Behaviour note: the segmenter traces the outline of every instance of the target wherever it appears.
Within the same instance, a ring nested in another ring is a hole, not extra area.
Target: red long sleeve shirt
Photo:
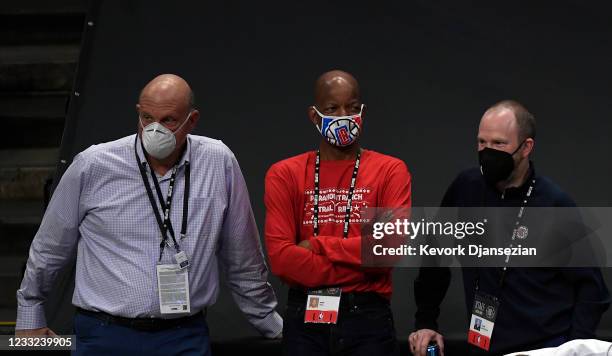
[[[266,208],[265,239],[272,272],[288,284],[308,288],[316,288],[326,286],[340,286],[344,292],[377,292],[389,298],[392,292],[391,269],[366,270],[361,268],[361,211],[368,207],[411,207],[411,178],[405,163],[399,159],[369,150],[363,150],[355,188],[347,240],[342,238],[348,193],[355,160],[320,161],[319,220],[319,235],[314,238],[313,229],[314,183],[314,167],[316,152],[312,151],[277,162],[268,171],[265,181],[265,202]],[[296,245],[303,240],[309,240],[313,249],[309,250]]]

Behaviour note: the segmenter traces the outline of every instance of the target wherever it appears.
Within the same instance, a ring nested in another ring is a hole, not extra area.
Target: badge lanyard
[[[177,252],[180,252],[180,248],[175,236],[170,217],[170,210],[176,176],[177,166],[174,167],[171,177],[166,202],[164,201],[160,186],[152,167],[150,167],[151,173],[162,211],[164,212],[163,219],[159,212],[146,172],[145,164],[142,163],[136,149],[138,135],[136,135],[134,150],[139,169],[146,189],[150,204],[153,209],[161,234],[160,252],[159,259],[161,261],[165,245],[167,244],[168,234],[169,232]],[[185,179],[183,203],[183,214],[180,235],[181,241],[186,236],[186,232],[188,212],[188,205],[190,185],[190,165],[189,161],[185,161]]]
[[[304,320],[305,323],[313,323],[336,324],[338,320],[339,308],[342,290],[341,288],[336,287],[308,291]],[[352,203],[355,186],[360,163],[361,149],[357,153],[348,194],[346,213],[344,221],[343,234],[343,238],[348,238],[349,224],[352,207]],[[319,210],[320,170],[320,150],[317,150],[315,163],[314,186],[314,212],[313,221],[314,237],[318,236],[319,231],[318,214]]]
[[[468,343],[484,350],[489,351],[491,344],[495,323],[500,307],[500,298],[479,291],[479,278],[476,278],[475,285],[474,299],[468,332]],[[520,223],[523,217],[525,209],[532,194],[535,183],[535,179],[531,179],[530,185],[523,199],[513,228],[512,239],[513,241],[520,228]],[[501,292],[508,266],[504,266],[500,277],[498,290],[501,298]],[[508,265],[509,259],[509,255],[504,262]]]
[[[349,223],[352,207],[352,203],[355,186],[360,163],[361,148],[357,153],[354,169],[352,175],[351,182],[348,194],[348,198],[343,230],[343,238],[347,238],[349,230]],[[318,216],[319,210],[319,185],[320,180],[319,176],[320,166],[320,150],[317,150],[315,163],[314,186],[314,214],[313,221],[314,237],[318,236],[319,230]]]
[[[520,226],[520,223],[523,217],[525,209],[531,196],[536,180],[532,179],[521,205],[517,216],[516,221],[513,227],[512,240],[514,239]],[[502,269],[502,273],[499,284],[500,288],[502,288],[507,271],[508,267],[504,266]],[[507,264],[509,263],[510,255],[507,254],[505,262]],[[512,247],[512,244],[509,246]]]
[[[522,201],[512,232],[512,241],[516,235],[518,230],[526,208],[529,200],[532,194],[536,181],[535,179],[532,179],[527,191]],[[500,290],[503,286],[508,267],[504,266],[502,269],[502,273],[500,277],[499,284]],[[510,256],[508,255],[506,258],[505,263],[508,264]],[[478,284],[478,278],[476,281],[476,290],[480,289],[479,288]],[[512,247],[512,244],[509,246]]]

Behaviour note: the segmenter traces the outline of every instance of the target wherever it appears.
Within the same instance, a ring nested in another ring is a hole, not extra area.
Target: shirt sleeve
[[[228,206],[223,226],[219,254],[221,266],[234,299],[251,324],[264,336],[270,338],[276,337],[282,332],[283,320],[275,310],[278,302],[272,287],[267,281],[268,271],[264,261],[257,228],[251,207],[247,187],[237,161],[232,153],[226,168],[228,198]]]
[[[264,200],[266,208],[265,239],[268,253],[273,273],[289,284],[303,286],[308,288],[326,286],[347,284],[359,282],[365,280],[365,274],[357,269],[345,266],[334,265],[327,256],[316,254],[309,250],[295,245],[298,237],[295,217],[297,213],[294,209],[291,188],[292,180],[290,176],[279,172],[277,168],[273,166],[266,175]]]
[[[450,284],[451,273],[449,267],[420,267],[418,275],[414,282],[414,293],[416,306],[415,319],[415,329],[429,329],[438,331],[438,325],[437,320],[440,313],[440,306],[445,296]]]
[[[565,271],[567,278],[573,283],[575,292],[575,302],[572,317],[572,325],[570,331],[570,339],[588,339],[596,337],[595,333],[598,325],[603,314],[609,307],[610,303],[610,296],[601,272],[599,268],[573,268]]]
[[[17,330],[42,328],[47,326],[44,304],[49,293],[60,270],[74,259],[79,236],[78,227],[85,214],[83,200],[87,194],[86,184],[87,186],[88,165],[82,154],[78,154],[75,158],[62,177],[56,188],[44,215],[40,226],[32,242],[25,272],[20,288],[17,292]]]
[[[352,236],[345,239],[334,236],[317,236],[319,237],[310,239],[311,244],[315,253],[327,256],[331,262],[358,266],[362,266],[362,257],[361,253],[362,241],[361,236]],[[400,161],[391,168],[382,186],[380,207],[389,208],[409,208],[411,205],[411,176],[405,164]],[[384,243],[389,243],[390,241],[401,242],[399,239],[388,239]],[[389,245],[388,247],[398,247]]]
[[[439,258],[435,257],[422,260],[423,266],[419,269],[419,273],[414,282],[414,292],[416,308],[415,317],[415,330],[424,329],[439,330],[437,319],[440,313],[440,306],[446,294],[450,284],[451,276],[450,268],[445,266],[440,266]],[[440,204],[441,207],[451,207],[457,205],[454,197],[455,193],[457,178],[451,184],[445,193]]]
[[[574,287],[574,305],[572,317],[572,323],[569,335],[569,339],[586,339],[595,338],[596,329],[604,312],[608,309],[611,301],[609,292],[599,268],[588,268],[568,268],[563,270],[563,273]],[[591,245],[586,246],[579,243],[586,234],[584,224],[574,201],[569,195],[561,193],[554,205],[565,209],[574,208],[563,214],[564,230],[559,233],[566,236],[567,245],[572,246],[579,246],[574,248],[587,248],[593,256],[597,256]]]

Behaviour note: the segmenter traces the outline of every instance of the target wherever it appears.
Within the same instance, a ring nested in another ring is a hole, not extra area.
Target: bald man
[[[191,134],[200,117],[194,106],[193,94],[186,81],[176,75],[160,75],[142,89],[137,106],[137,133],[114,141],[92,146],[77,155],[59,182],[32,244],[24,278],[18,293],[17,336],[54,335],[46,324],[44,309],[46,296],[54,286],[54,278],[58,271],[76,256],[76,279],[72,303],[78,308],[74,323],[77,355],[210,355],[210,349],[205,309],[215,303],[219,290],[219,266],[232,291],[234,299],[247,318],[263,336],[270,338],[278,337],[282,330],[282,320],[275,310],[277,302],[272,288],[267,282],[267,273],[246,186],[235,155],[221,141]]]
[[[468,335],[469,355],[488,354],[497,355],[526,350],[557,346],[569,340],[593,338],[601,316],[609,306],[610,298],[600,270],[596,268],[462,268],[467,314],[471,329]],[[494,105],[485,112],[478,127],[477,146],[480,166],[461,172],[447,190],[441,205],[448,207],[509,207],[537,213],[530,207],[575,207],[573,200],[548,178],[536,174],[534,166],[530,159],[535,143],[536,131],[535,118],[522,104],[511,100],[505,100]],[[444,355],[444,340],[438,329],[437,319],[440,312],[440,306],[450,282],[450,270],[446,268],[422,268],[414,284],[417,308],[416,317],[416,331],[410,334],[409,340],[413,355],[425,356],[428,344],[432,341],[437,343]],[[491,335],[491,323],[471,314],[476,300],[490,300],[494,296],[499,302]],[[487,323],[488,337],[482,323]]]
[[[314,104],[308,108],[307,115],[320,137],[317,149],[278,162],[269,169],[265,181],[265,203],[267,211],[265,227],[266,245],[273,273],[290,285],[283,334],[283,351],[285,355],[322,355],[339,354],[362,355],[396,355],[398,351],[392,314],[389,304],[392,292],[391,269],[371,270],[362,268],[361,249],[361,216],[363,209],[370,207],[409,207],[411,203],[411,178],[404,161],[361,147],[360,142],[366,113],[357,80],[348,73],[336,70],[322,74],[315,83]]]

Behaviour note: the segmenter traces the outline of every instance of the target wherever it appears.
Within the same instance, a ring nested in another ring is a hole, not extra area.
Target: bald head
[[[170,74],[164,74],[156,77],[147,84],[142,90],[140,94],[138,103],[136,107],[139,122],[138,129],[139,135],[142,135],[142,130],[144,127],[154,123],[160,124],[174,133],[176,140],[176,147],[174,152],[168,158],[169,162],[174,160],[182,150],[186,141],[186,137],[195,127],[199,119],[199,111],[193,108],[193,94],[191,89],[187,82],[182,78],[176,75]]]
[[[334,70],[322,74],[315,82],[314,95],[315,102],[314,103],[317,110],[323,114],[333,116],[342,116],[358,114],[361,110],[362,106],[360,95],[360,89],[357,80],[349,73],[339,70]],[[318,126],[320,118],[314,109],[310,106],[309,111],[309,116],[312,122]]]
[[[507,152],[513,154],[517,153],[520,157],[527,158],[532,151],[535,143],[535,119],[519,102],[507,100],[498,103],[489,108],[484,114],[480,122],[478,132],[478,150],[480,151],[486,148],[490,148]]]
[[[509,111],[512,115],[514,120],[513,124],[516,125],[519,142],[529,138],[535,139],[536,133],[536,124],[534,115],[529,112],[526,107],[517,101],[513,100],[503,100],[490,107],[485,113],[483,117],[503,115],[503,111]]]
[[[315,83],[314,93],[315,103],[323,100],[333,92],[342,91],[347,92],[359,100],[360,98],[360,90],[359,85],[354,76],[347,72],[339,70],[334,70],[323,73]]]
[[[139,97],[139,103],[154,103],[157,105],[167,106],[171,105],[181,109],[191,109],[194,105],[194,95],[188,83],[182,78],[173,74],[163,74],[156,77],[147,84],[142,90]]]

